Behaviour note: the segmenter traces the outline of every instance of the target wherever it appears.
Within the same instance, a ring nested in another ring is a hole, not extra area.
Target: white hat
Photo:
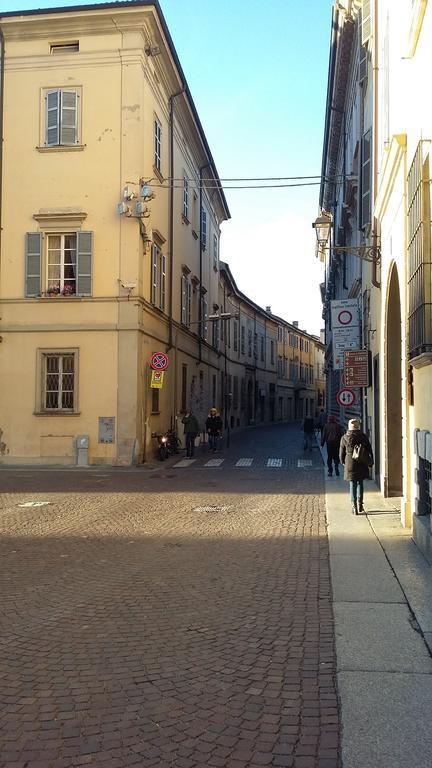
[[[361,423],[360,419],[356,418],[353,418],[349,420],[348,425],[348,430],[354,431],[360,429]]]

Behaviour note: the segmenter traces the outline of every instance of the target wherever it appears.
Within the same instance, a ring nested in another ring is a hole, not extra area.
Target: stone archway
[[[402,356],[401,315],[400,290],[397,268],[393,263],[389,280],[387,298],[385,336],[386,363],[385,410],[386,454],[386,464],[384,484],[384,495],[389,496],[401,496],[403,482],[402,437]]]

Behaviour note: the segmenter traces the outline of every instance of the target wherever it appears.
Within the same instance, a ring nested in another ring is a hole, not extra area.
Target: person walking
[[[206,421],[206,430],[208,434],[209,440],[209,447],[214,453],[218,449],[220,438],[222,434],[222,426],[223,428],[222,420],[217,408],[213,407],[210,411]]]
[[[320,437],[322,438],[323,431],[325,426],[326,426],[327,420],[326,414],[324,410],[325,409],[321,409],[318,415],[317,420],[317,428],[319,429],[320,433]]]
[[[327,424],[323,427],[321,437],[321,448],[326,444],[327,452],[327,458],[328,476],[331,477],[333,473],[333,466],[334,464],[335,475],[339,477],[339,452],[340,444],[343,433],[343,429],[334,415],[329,415]]]
[[[361,424],[360,419],[354,418],[349,420],[348,425],[348,430],[341,438],[339,454],[340,461],[344,466],[344,479],[350,481],[350,491],[352,506],[352,514],[364,513],[363,497],[364,493],[363,485],[363,481],[369,478],[369,471],[374,462],[372,449],[369,441],[366,435],[360,430]]]
[[[184,425],[184,430],[186,446],[186,458],[192,459],[194,455],[195,439],[200,432],[200,427],[197,419],[190,409],[181,420]]]
[[[312,440],[314,432],[314,421],[312,417],[306,416],[303,421],[302,428],[304,435],[304,450],[312,451]]]

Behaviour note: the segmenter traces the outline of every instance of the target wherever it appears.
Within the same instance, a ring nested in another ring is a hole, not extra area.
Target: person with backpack
[[[329,415],[327,424],[323,428],[321,438],[321,448],[326,444],[327,450],[327,458],[328,476],[331,477],[333,473],[333,463],[334,465],[335,475],[339,477],[339,451],[341,439],[344,431],[334,415]]]
[[[350,481],[350,491],[352,506],[352,514],[364,513],[363,498],[363,481],[369,478],[369,471],[374,462],[372,449],[369,441],[366,435],[360,429],[361,423],[359,419],[354,418],[349,420],[348,425],[348,430],[341,438],[339,454],[340,461],[344,466],[344,479]]]

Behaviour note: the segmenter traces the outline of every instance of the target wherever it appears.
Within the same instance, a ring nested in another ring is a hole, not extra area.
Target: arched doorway
[[[386,496],[402,496],[402,474],[403,470],[402,455],[402,372],[401,359],[402,355],[400,294],[399,279],[395,263],[391,270],[387,297],[386,330],[386,472],[384,491]]]

